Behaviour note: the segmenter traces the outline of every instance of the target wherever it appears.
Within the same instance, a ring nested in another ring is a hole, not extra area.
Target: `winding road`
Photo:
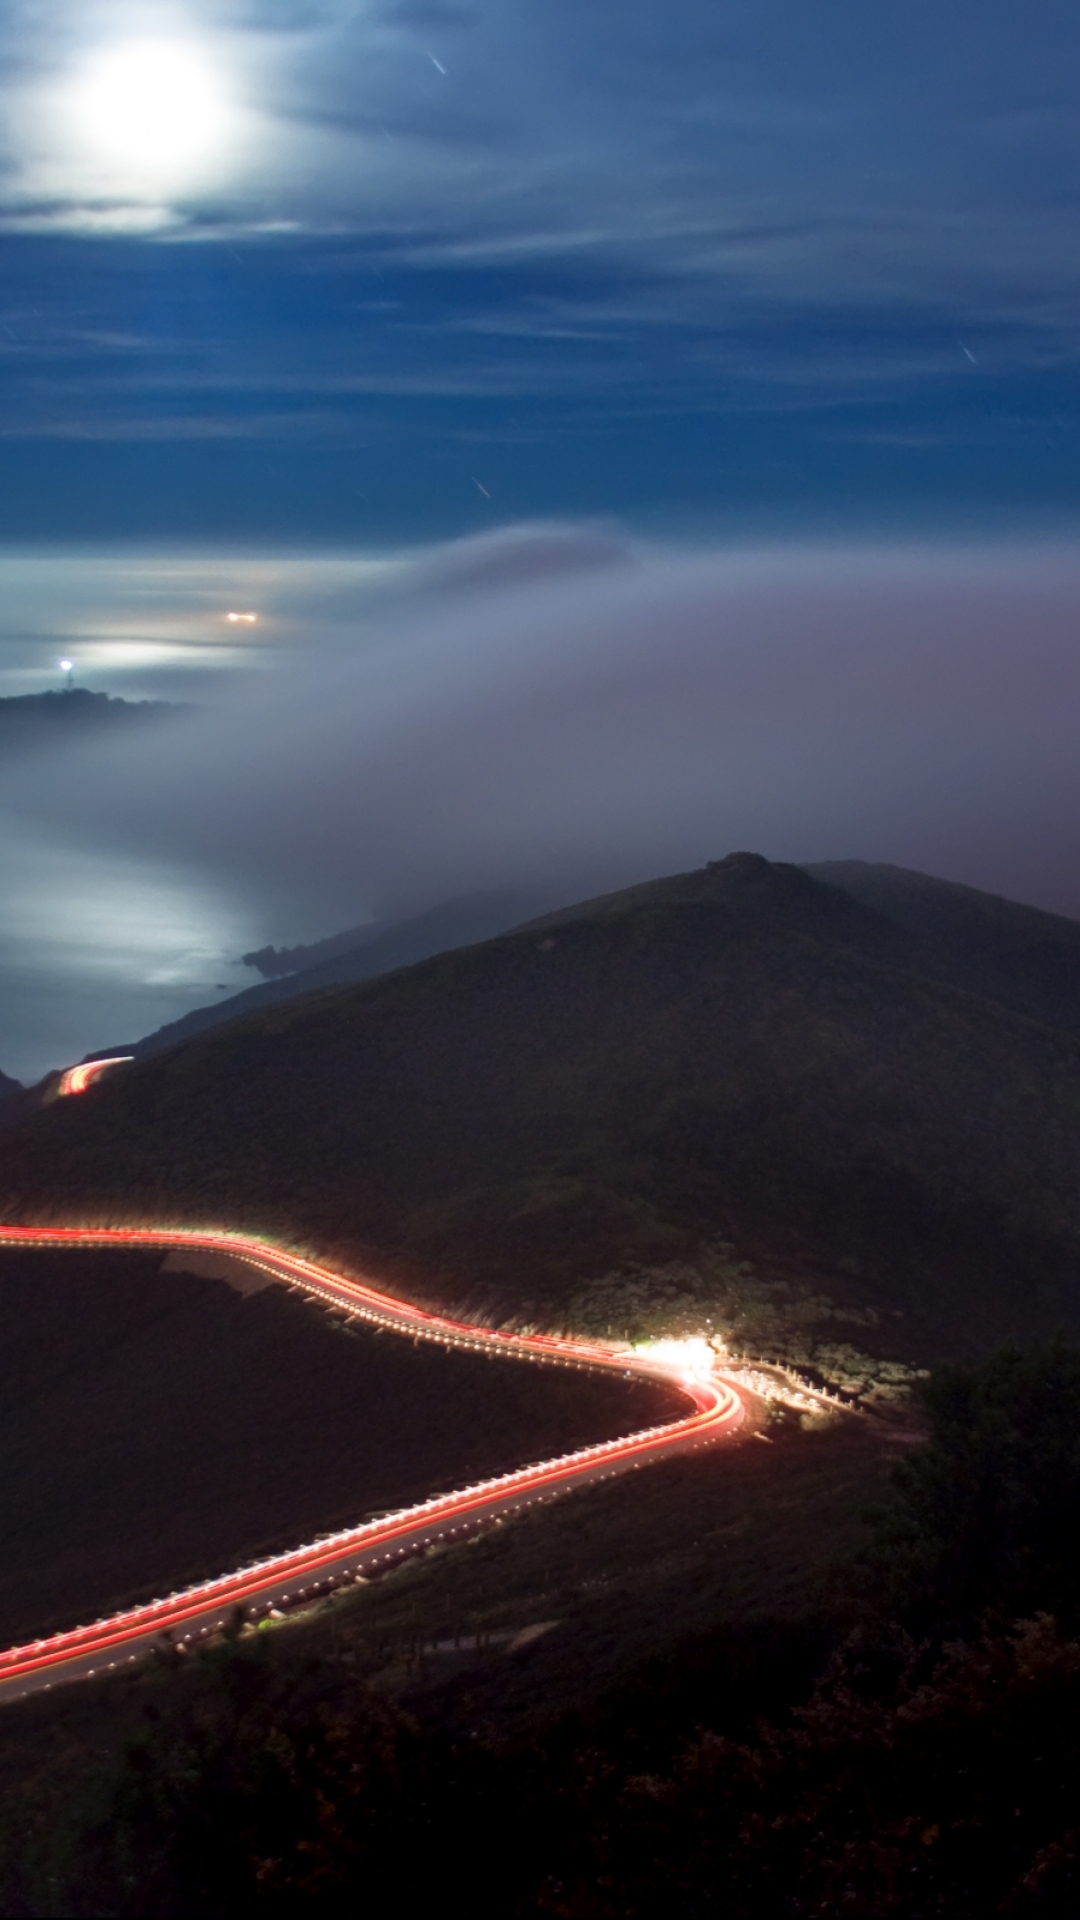
[[[411,1337],[520,1361],[636,1375],[669,1383],[685,1395],[692,1409],[679,1419],[510,1472],[328,1536],[113,1616],[0,1652],[0,1701],[121,1667],[168,1641],[179,1648],[225,1627],[238,1610],[251,1622],[385,1569],[397,1559],[565,1491],[673,1454],[728,1438],[742,1425],[747,1411],[737,1388],[713,1372],[712,1357],[701,1343],[672,1343],[667,1354],[653,1354],[597,1343],[478,1327],[430,1312],[258,1238],[234,1234],[147,1229],[0,1226],[0,1247],[136,1247],[227,1254],[357,1320]]]

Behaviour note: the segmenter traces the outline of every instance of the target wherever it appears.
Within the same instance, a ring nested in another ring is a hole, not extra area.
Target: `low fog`
[[[396,918],[470,889],[523,884],[565,899],[749,848],[789,861],[858,857],[912,866],[1072,915],[1080,914],[1080,757],[1078,746],[1080,547],[684,549],[628,541],[606,526],[524,528],[427,552],[395,571],[393,589],[350,610],[337,593],[320,603],[298,642],[232,682],[198,715],[154,734],[25,765],[0,787],[0,799],[59,834],[166,863],[272,905],[284,932],[328,933],[367,914]]]

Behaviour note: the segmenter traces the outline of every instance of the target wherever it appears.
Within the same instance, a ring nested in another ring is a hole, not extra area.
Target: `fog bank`
[[[692,865],[742,846],[798,862],[846,856],[897,862],[1080,916],[1080,766],[1075,737],[1080,688],[1080,547],[851,547],[692,551],[623,541],[605,527],[526,528],[430,551],[395,572],[393,590],[350,611],[341,584],[264,671],[229,681],[213,706],[171,731],[52,759],[0,782],[0,805],[17,804],[66,835],[203,873],[216,884],[279,903],[283,931],[330,932],[368,910],[381,917],[410,913],[462,890],[529,882],[576,893]]]

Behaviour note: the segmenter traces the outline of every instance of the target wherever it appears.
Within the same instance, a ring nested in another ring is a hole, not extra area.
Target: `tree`
[[[954,1365],[936,1370],[923,1390],[930,1428],[928,1443],[895,1470],[899,1502],[880,1521],[871,1559],[880,1604],[916,1632],[938,1637],[965,1630],[986,1613],[1001,1621],[1050,1612],[1068,1632],[1080,1625],[1080,1349],[1060,1341],[1024,1352],[1008,1348],[981,1365]]]

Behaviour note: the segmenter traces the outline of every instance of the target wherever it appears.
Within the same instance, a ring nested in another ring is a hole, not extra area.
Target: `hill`
[[[864,904],[910,936],[920,971],[999,1000],[1005,1005],[1080,1034],[1080,924],[961,885],[889,865],[838,860],[806,867],[803,871]],[[455,948],[485,940],[527,922],[543,903],[522,892],[493,892],[459,897],[397,924],[364,926],[306,946],[283,950],[269,947],[243,957],[266,976],[266,982],[198,1009],[140,1039],[99,1049],[99,1054],[155,1052],[242,1015],[327,986],[364,981]],[[598,908],[596,901],[558,909],[559,919],[577,918]],[[641,887],[608,898],[617,912],[641,897]]]
[[[0,698],[0,756],[8,758],[21,752],[51,748],[107,730],[146,724],[172,717],[190,709],[173,703],[146,700],[134,702],[81,688],[68,688],[39,694]]]
[[[1074,1033],[936,975],[925,941],[846,893],[793,867],[738,854],[700,871],[638,887],[362,985],[326,990],[244,1018],[133,1065],[84,1096],[22,1117],[6,1142],[2,1201],[8,1215],[225,1222],[276,1232],[378,1271],[423,1295],[485,1303],[515,1318],[631,1330],[636,1325],[732,1325],[741,1341],[862,1377],[862,1352],[903,1364],[1080,1323],[1080,1047]]]

